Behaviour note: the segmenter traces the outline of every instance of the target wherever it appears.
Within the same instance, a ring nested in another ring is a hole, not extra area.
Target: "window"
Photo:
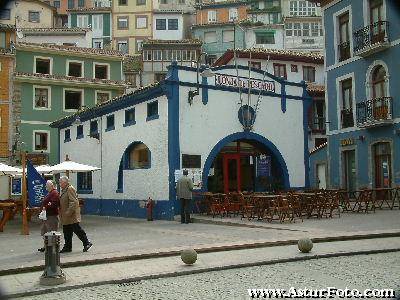
[[[156,19],[156,30],[166,30],[166,19]]]
[[[341,116],[341,120],[342,128],[345,128],[354,126],[354,123],[352,109],[353,96],[352,91],[352,79],[351,78],[345,80],[341,82],[341,92],[342,100],[341,107],[342,105]]]
[[[289,12],[290,16],[315,16],[316,14],[316,5],[307,1],[303,0],[299,1],[295,1],[290,1]]]
[[[68,76],[79,77],[83,77],[83,66],[82,62],[68,62]]]
[[[71,141],[70,134],[70,129],[66,129],[64,133],[64,142],[68,142]]]
[[[314,37],[319,35],[319,30],[320,28],[319,23],[317,23],[313,22],[312,24],[311,22],[311,36],[313,36]]]
[[[392,183],[392,175],[391,177],[392,167],[391,148],[390,143],[386,142],[381,142],[373,145],[372,150],[374,157],[374,176],[375,178],[374,182],[376,188],[386,188],[391,187]]]
[[[303,80],[307,81],[308,82],[315,82],[315,67],[309,66],[303,66]]]
[[[78,125],[77,128],[77,136],[76,138],[78,139],[83,138],[83,125]]]
[[[37,151],[48,151],[49,146],[48,148],[49,133],[48,132],[44,132],[34,131],[34,150]]]
[[[372,97],[374,98],[378,98],[385,97],[386,95],[386,72],[383,66],[379,64],[374,70],[372,74],[372,80],[371,84],[372,88]]]
[[[155,80],[156,82],[160,82],[164,80],[166,76],[166,73],[155,73]]]
[[[109,100],[110,100],[111,97],[110,92],[106,92],[96,91],[96,104],[103,103]]]
[[[73,9],[74,7],[74,0],[68,0],[68,9]]]
[[[132,109],[126,110],[125,113],[125,122],[124,126],[127,126],[132,125],[136,123],[135,120],[135,110],[133,107]]]
[[[313,101],[313,124],[312,129],[316,130],[321,131],[325,130],[325,102],[323,101]]]
[[[370,23],[371,25],[375,23],[383,20],[383,0],[369,0],[370,14]]]
[[[291,64],[291,72],[296,73],[298,72],[298,66],[293,64]]]
[[[256,44],[273,44],[275,43],[274,34],[273,32],[257,32],[255,33],[256,37]]]
[[[208,22],[210,23],[215,22],[217,21],[216,16],[217,12],[216,14],[216,11],[208,11]]]
[[[168,19],[168,30],[178,30],[178,19]]]
[[[88,16],[86,15],[78,15],[77,18],[77,27],[82,28],[88,28]]]
[[[98,132],[98,123],[96,119],[95,121],[91,121],[90,124],[90,135],[97,134]]]
[[[232,8],[230,9],[229,10],[229,21],[236,21],[238,18],[238,12],[237,8]]]
[[[78,172],[77,175],[77,192],[80,193],[91,193],[92,191],[92,172]]]
[[[118,17],[118,29],[128,29],[128,17],[124,16],[125,17]]]
[[[118,3],[121,7],[123,5],[127,5],[127,1],[129,0],[118,0]]]
[[[182,154],[182,167],[183,169],[192,168],[201,168],[201,155],[194,155],[186,154]]]
[[[250,67],[261,70],[261,62],[259,62],[249,61],[248,63]]]
[[[223,38],[223,42],[233,42],[234,40],[234,31],[232,30],[223,30],[222,32]]]
[[[207,43],[215,43],[217,41],[216,32],[217,31],[211,31],[209,32],[205,32],[204,35],[204,42]]]
[[[118,51],[122,52],[123,53],[127,54],[129,50],[128,47],[128,41],[126,40],[122,40],[117,42],[117,47]]]
[[[78,7],[84,7],[85,5],[85,0],[78,0]]]
[[[281,64],[275,63],[273,64],[274,70],[274,75],[278,77],[283,77],[281,78],[287,79],[286,66],[285,64]]]
[[[130,73],[129,74],[125,74],[125,81],[132,87],[136,87],[136,74]]]
[[[38,23],[40,22],[40,13],[37,11],[29,11],[28,14],[28,18],[29,22]]]
[[[0,32],[0,48],[6,48],[6,33],[4,32]]]
[[[293,23],[287,23],[285,24],[286,36],[292,36],[293,34]]]
[[[56,8],[60,8],[60,1],[59,0],[55,0],[53,3],[53,6]]]
[[[0,19],[3,20],[10,20],[10,9],[1,9],[0,12]]]
[[[34,103],[34,108],[37,109],[48,109],[50,108],[49,101],[49,88],[35,87],[34,90],[35,94]]]
[[[92,30],[97,31],[102,31],[103,29],[103,15],[99,14],[95,14],[97,15],[92,15]]]
[[[293,30],[294,36],[301,36],[301,24],[299,23],[294,23],[293,26]]]
[[[154,101],[147,104],[147,121],[158,118],[158,101]]]
[[[93,48],[100,49],[104,48],[103,47],[102,44],[103,46],[102,40],[97,40],[93,39]]]
[[[82,104],[82,91],[70,90],[65,90],[64,95],[64,110],[77,110],[81,108]]]
[[[290,16],[297,16],[298,12],[298,5],[297,1],[290,1],[290,13],[289,11]]]
[[[114,114],[107,116],[106,121],[106,131],[114,130],[115,128],[115,119]]]
[[[350,47],[349,36],[350,38],[349,29],[349,14],[348,12],[338,17],[339,25],[339,61],[342,61],[347,59],[351,57],[350,51]]]
[[[146,5],[146,0],[136,0],[136,5]]]
[[[136,28],[139,29],[147,28],[147,16],[137,16],[136,19]]]
[[[109,79],[108,71],[109,71],[108,65],[98,64],[95,63],[94,66],[94,78],[99,79]]]
[[[148,148],[145,144],[141,143],[132,148],[134,149],[132,149],[128,154],[129,154],[129,164],[128,168],[131,169],[137,169],[150,168],[150,152]]]
[[[143,40],[141,40],[137,39],[136,41],[136,45],[135,49],[137,53],[138,52],[142,51],[142,48]]]
[[[302,35],[307,37],[310,36],[310,24],[308,23],[304,23],[302,24],[303,26],[303,30]]]
[[[49,58],[35,58],[35,73],[44,74],[51,74],[51,59]]]

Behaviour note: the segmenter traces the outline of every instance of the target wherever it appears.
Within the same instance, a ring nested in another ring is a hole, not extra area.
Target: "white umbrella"
[[[20,174],[22,173],[22,169],[13,167],[11,166],[5,165],[7,164],[0,163],[0,172],[1,172],[9,174]]]
[[[45,173],[47,174],[52,172],[52,167],[48,165],[40,165],[35,167],[35,168],[37,171],[37,172],[42,174]]]
[[[88,165],[82,164],[68,160],[56,165],[55,165],[51,167],[51,171],[54,173],[58,173],[70,171],[71,172],[86,172],[100,170],[100,168]]]

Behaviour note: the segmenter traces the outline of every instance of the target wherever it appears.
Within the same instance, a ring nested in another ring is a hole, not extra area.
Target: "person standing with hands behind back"
[[[190,205],[192,198],[193,184],[192,180],[188,177],[188,170],[183,170],[183,175],[177,182],[177,196],[181,203],[181,223],[189,224],[190,222]]]

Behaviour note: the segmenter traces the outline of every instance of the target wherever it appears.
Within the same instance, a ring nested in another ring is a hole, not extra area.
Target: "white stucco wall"
[[[32,35],[26,34],[21,38],[17,38],[17,42],[36,43],[40,43],[38,44],[47,43],[59,45],[63,45],[65,43],[75,43],[77,47],[81,47],[88,48],[92,46],[92,31],[87,31],[85,35],[78,34],[70,35],[48,35],[44,32],[40,33],[40,35]]]
[[[184,38],[184,33],[183,35],[184,30],[183,21],[183,16],[182,14],[174,13],[157,13],[153,15],[153,38],[155,39],[168,40],[180,40]],[[178,19],[178,29],[176,30],[168,30],[168,19]],[[166,19],[166,30],[157,30],[156,27],[156,20],[158,19]]]
[[[256,39],[255,28],[251,28],[246,30],[245,39],[246,48],[255,48],[276,49],[284,49],[284,34],[283,25],[281,28],[273,29],[270,30],[275,32],[274,36],[275,42],[274,44],[258,44],[256,43]],[[266,31],[269,28],[265,28]]]
[[[128,108],[135,108],[136,124],[131,126],[123,127],[125,116],[125,109],[114,112],[115,116],[115,130],[105,132],[106,122],[106,116],[102,117],[103,128],[102,133],[102,151],[100,151],[100,144],[97,139],[88,137],[89,131],[89,122],[84,122],[84,139],[76,139],[76,126],[72,127],[71,136],[72,142],[63,143],[64,131],[62,129],[60,141],[62,158],[68,153],[72,160],[101,167],[102,171],[93,172],[93,194],[81,194],[81,198],[96,198],[111,199],[127,199],[144,200],[151,196],[153,200],[168,200],[169,189],[168,164],[168,113],[167,98],[162,96]],[[151,168],[147,169],[124,170],[124,180],[123,193],[116,193],[117,185],[119,164],[125,150],[131,143],[137,141],[144,142],[151,152]],[[158,100],[159,119],[146,121],[147,111],[147,103]],[[76,186],[76,174],[72,181]],[[99,121],[99,132],[102,127]],[[102,155],[102,163],[100,163],[100,155]]]

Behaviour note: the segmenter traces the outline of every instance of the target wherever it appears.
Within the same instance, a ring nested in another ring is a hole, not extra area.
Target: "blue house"
[[[343,0],[339,1],[323,0],[318,2],[322,5],[325,30],[326,103],[328,120],[327,128],[328,142],[325,161],[328,186],[332,188],[344,188],[348,190],[355,190],[365,187],[374,188],[395,186],[400,184],[400,126],[400,88],[400,2],[389,0],[369,0],[359,1]],[[318,173],[325,177],[323,173],[317,170],[321,160],[321,151],[315,151],[310,160],[311,186],[318,186],[320,179]]]

